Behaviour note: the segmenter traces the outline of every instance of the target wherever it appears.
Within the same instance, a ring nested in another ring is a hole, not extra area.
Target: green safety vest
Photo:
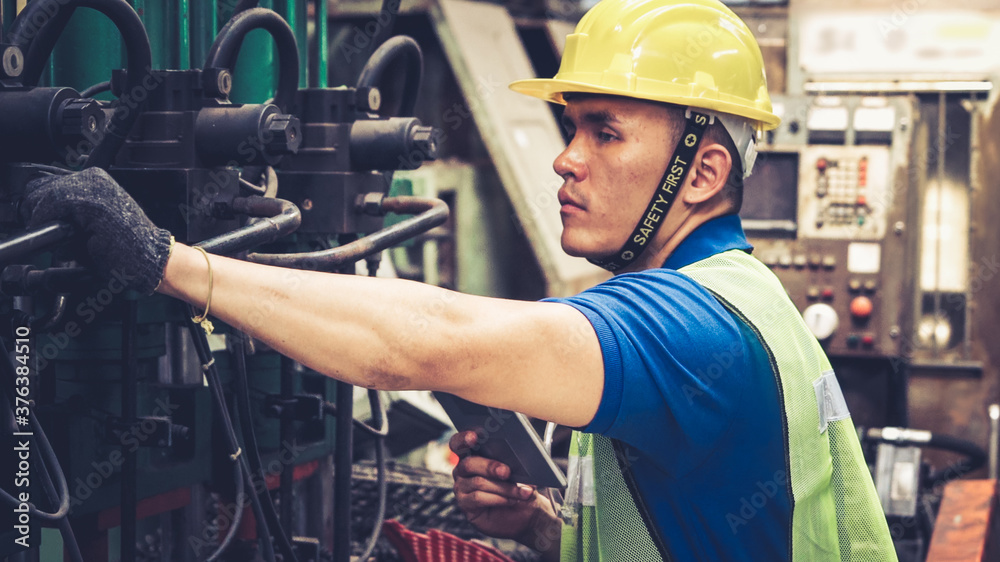
[[[731,250],[701,260],[679,270],[711,292],[727,310],[746,321],[760,338],[780,378],[787,435],[788,465],[793,500],[791,560],[798,562],[845,561],[884,562],[897,560],[886,522],[852,422],[830,364],[816,339],[811,335],[777,278],[761,262],[740,250]],[[640,562],[670,560],[663,546],[657,548],[658,532],[651,533],[646,526],[653,523],[642,500],[630,492],[631,475],[618,464],[622,457],[619,443],[602,435],[577,433],[571,443],[569,485],[563,511],[561,562]]]

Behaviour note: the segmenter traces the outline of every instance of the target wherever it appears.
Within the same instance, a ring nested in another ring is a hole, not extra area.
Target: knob
[[[867,296],[856,296],[851,302],[849,307],[851,315],[858,320],[865,320],[869,318],[873,309],[873,303]]]
[[[803,318],[807,326],[815,337],[821,341],[829,338],[836,330],[839,324],[839,318],[837,313],[830,304],[822,303],[815,303],[806,308],[803,312]]]

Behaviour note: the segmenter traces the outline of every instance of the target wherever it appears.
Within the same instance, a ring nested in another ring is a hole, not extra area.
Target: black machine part
[[[37,88],[17,91],[4,91],[0,97],[4,108],[0,115],[0,129],[5,133],[0,138],[0,161],[8,162],[65,160],[68,156],[79,155],[78,145],[82,142],[96,143],[104,130],[105,124],[105,115],[98,102],[91,99],[82,98],[76,90],[69,88]]]
[[[426,161],[433,160],[437,158],[437,145],[435,132],[433,127],[421,125],[418,119],[410,117],[393,117],[388,119],[358,120],[352,124],[350,134],[350,153],[351,167],[355,170],[383,170],[416,169]]]

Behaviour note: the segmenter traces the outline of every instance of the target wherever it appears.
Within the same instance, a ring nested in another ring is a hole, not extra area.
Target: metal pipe
[[[43,250],[73,235],[76,229],[68,223],[55,221],[38,227],[34,229],[12,237],[0,243],[0,264],[9,263],[25,255]]]
[[[252,8],[235,14],[219,33],[209,52],[203,69],[223,68],[231,70],[235,67],[240,48],[247,33],[255,29],[263,29],[269,32],[276,44],[279,58],[279,69],[278,84],[273,103],[284,111],[288,110],[298,89],[299,73],[298,49],[293,32],[288,23],[275,12],[264,8]]]
[[[327,49],[328,41],[328,2],[324,0],[315,0],[315,15],[316,13],[315,25],[316,35],[314,41],[316,48],[313,54],[313,58],[315,62],[315,73],[310,72],[310,77],[311,87],[324,88],[328,87],[328,53]]]
[[[353,460],[353,428],[354,424],[353,403],[353,385],[338,380],[335,385],[336,394],[335,403],[337,409],[335,433],[334,474],[333,543],[333,562],[351,562],[352,539],[351,528],[351,492]],[[345,246],[357,242],[356,234],[345,234],[338,237],[338,242]],[[343,274],[354,274],[353,264],[345,264],[337,270]]]
[[[366,256],[393,246],[403,241],[444,223],[447,219],[449,211],[446,203],[438,199],[410,196],[383,198],[378,212],[382,214],[390,212],[401,214],[419,214],[357,240],[328,250],[293,254],[264,254],[254,253],[247,256],[247,261],[291,268],[324,271],[333,271],[346,264],[350,264],[362,259]]]
[[[137,376],[137,332],[138,316],[137,300],[127,297],[124,304],[124,314],[122,326],[122,370],[121,409],[122,425],[127,431],[131,431],[136,423],[138,391]],[[121,476],[121,498],[120,555],[122,562],[134,562],[136,558],[137,530],[136,524],[137,514],[137,487],[138,483],[137,448],[122,446],[123,462]]]
[[[351,562],[351,497],[353,437],[353,385],[338,381],[336,385],[336,401],[337,413],[335,433],[336,448],[334,461],[335,465],[334,482],[334,542],[333,546],[334,562]]]
[[[301,214],[297,206],[286,200],[256,196],[241,197],[235,198],[232,203],[232,208],[235,212],[264,219],[204,241],[197,245],[211,253],[226,255],[241,252],[258,245],[270,242],[295,231],[301,223]]]

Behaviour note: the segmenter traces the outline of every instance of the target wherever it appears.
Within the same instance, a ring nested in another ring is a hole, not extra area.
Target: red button
[[[829,300],[833,298],[834,294],[834,290],[829,287],[827,287],[822,290],[822,297],[827,300]]]
[[[867,335],[863,335],[861,341],[863,346],[868,347],[872,347],[874,344],[874,336],[869,334],[865,334]]]
[[[862,319],[868,318],[871,314],[873,309],[873,305],[870,299],[865,296],[858,296],[853,299],[850,304],[850,312],[855,318]]]
[[[816,165],[817,169],[821,172],[822,172],[827,168],[828,164],[827,160],[825,158],[821,158],[817,160]]]

